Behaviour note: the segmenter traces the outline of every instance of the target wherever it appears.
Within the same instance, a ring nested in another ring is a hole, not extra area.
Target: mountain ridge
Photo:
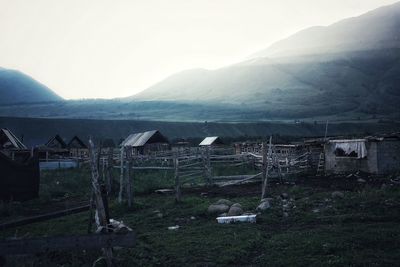
[[[64,99],[59,96],[53,91],[46,86],[20,71],[16,70],[8,69],[0,67],[0,104],[8,104],[29,103],[46,102],[61,101]]]

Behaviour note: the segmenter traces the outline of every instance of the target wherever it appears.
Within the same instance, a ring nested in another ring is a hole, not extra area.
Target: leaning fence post
[[[99,220],[99,226],[104,227],[107,231],[107,227],[109,223],[107,207],[105,202],[103,201],[106,196],[103,189],[103,194],[99,183],[99,179],[98,164],[95,150],[93,141],[90,137],[89,142],[89,148],[92,178],[92,186],[95,198],[96,208],[96,213]],[[113,257],[111,248],[103,248],[103,249],[107,263],[107,266],[112,267],[112,258]]]
[[[272,141],[272,136],[270,136],[269,142],[268,153],[266,156],[265,142],[262,143],[262,186],[262,192],[261,199],[265,198],[267,189],[268,179],[269,160],[270,155],[271,151]]]

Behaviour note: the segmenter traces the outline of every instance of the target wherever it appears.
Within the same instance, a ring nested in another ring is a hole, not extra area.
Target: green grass
[[[351,191],[344,191],[344,199],[333,199],[330,194],[335,189],[325,188],[309,185],[277,185],[269,188],[269,197],[273,197],[271,210],[259,215],[256,224],[241,224],[221,225],[217,223],[214,215],[206,214],[207,206],[221,198],[226,198],[241,203],[245,211],[254,211],[259,201],[259,195],[237,197],[219,196],[205,197],[197,193],[184,193],[182,203],[176,203],[172,195],[143,194],[136,197],[134,207],[130,208],[112,201],[110,211],[112,218],[123,221],[137,232],[137,243],[135,248],[114,250],[114,254],[120,266],[323,266],[397,266],[400,259],[400,229],[398,225],[400,218],[400,187],[392,186],[381,190],[379,186],[360,186]],[[15,236],[24,237],[63,235],[86,233],[89,215],[88,212],[8,230],[0,234],[2,238]],[[101,251],[81,252],[48,253],[17,260],[14,258],[8,259],[20,266],[90,266],[93,261],[101,255]],[[283,202],[278,196],[283,192],[288,193],[291,205],[286,218],[283,213]],[[179,229],[175,231],[168,230],[167,226],[180,225]],[[72,182],[62,184],[67,189]],[[162,212],[162,218],[158,217],[156,212]],[[151,177],[157,182],[157,177]],[[152,187],[147,185],[143,189]]]

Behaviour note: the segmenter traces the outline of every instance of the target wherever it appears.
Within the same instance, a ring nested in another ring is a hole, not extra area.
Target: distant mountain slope
[[[283,40],[277,42],[266,49],[254,54],[252,58],[261,57],[272,57],[293,56],[311,54],[319,54],[334,53],[346,51],[355,51],[385,49],[396,48],[400,48],[400,2],[388,6],[384,6],[357,17],[345,19],[329,26],[318,26],[309,28],[299,32]]]
[[[0,68],[0,104],[29,103],[39,102],[58,101],[63,99],[44,85],[36,81],[35,80],[19,71]]]
[[[400,101],[400,49],[382,51],[372,51],[335,55],[324,57],[301,59],[295,61],[263,59],[213,71],[193,70],[172,76],[136,96],[136,99],[146,100],[169,101],[205,102],[217,104],[226,103],[239,105],[244,108],[264,111],[265,117],[269,118],[312,117],[318,115],[342,114],[352,112],[355,117],[367,114],[387,114],[400,113],[400,109],[398,105]]]
[[[197,69],[185,71],[171,76],[163,81],[132,97],[137,100],[170,101],[177,101],[236,104],[246,108],[263,111],[264,117],[277,118],[300,117],[311,117],[320,115],[349,114],[354,117],[362,116],[366,114],[395,114],[400,117],[400,109],[398,105],[400,97],[400,2],[393,5],[380,8],[355,18],[347,19],[327,27],[312,28],[298,33],[270,47],[258,55],[285,55],[285,57],[257,57],[241,63],[215,70],[207,70]]]

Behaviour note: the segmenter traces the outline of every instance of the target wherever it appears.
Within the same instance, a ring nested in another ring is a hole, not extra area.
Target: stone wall
[[[378,168],[380,174],[388,173],[396,171],[400,171],[400,140],[385,140],[377,143],[378,159]]]

